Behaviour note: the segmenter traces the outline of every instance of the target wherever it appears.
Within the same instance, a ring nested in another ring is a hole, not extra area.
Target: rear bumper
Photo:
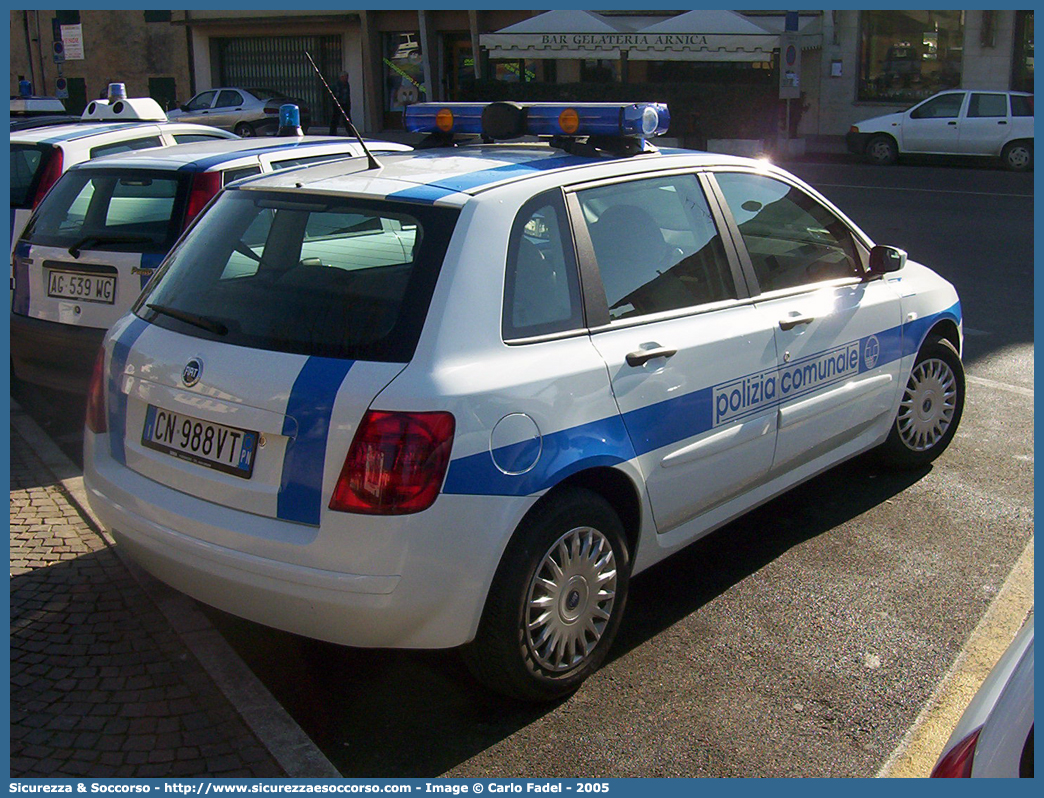
[[[33,384],[74,393],[86,393],[96,355],[107,331],[103,329],[81,327],[37,319],[11,312],[11,356],[16,375],[20,379]]]
[[[429,510],[415,516],[380,518],[355,516],[359,524],[352,534],[329,536],[325,530],[238,511],[181,493],[142,476],[108,457],[108,436],[88,433],[84,442],[85,485],[91,507],[121,546],[150,573],[171,586],[207,604],[255,622],[321,640],[360,647],[451,648],[474,638],[492,577],[518,516],[534,499],[442,495]],[[339,563],[353,563],[353,573]]]

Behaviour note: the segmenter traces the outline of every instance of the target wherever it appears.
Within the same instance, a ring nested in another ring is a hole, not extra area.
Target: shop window
[[[528,83],[537,80],[537,61],[530,59],[490,59],[490,76],[499,81],[515,83],[521,82]]]
[[[863,11],[860,16],[860,66],[858,100],[897,103],[915,102],[943,90],[960,86],[965,24],[964,11]]]
[[[423,60],[419,32],[384,33],[384,53],[383,64],[385,91],[385,110],[389,112],[401,112],[406,106],[419,102],[426,101],[423,71]]]
[[[620,82],[620,64],[618,60],[594,59],[585,59],[580,61],[580,80],[584,83],[609,83]]]

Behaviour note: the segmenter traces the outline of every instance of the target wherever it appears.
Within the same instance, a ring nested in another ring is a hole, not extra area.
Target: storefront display
[[[960,86],[964,35],[964,11],[863,11],[860,15],[860,74],[858,96],[859,101],[879,101],[893,103],[916,102],[942,90]]]

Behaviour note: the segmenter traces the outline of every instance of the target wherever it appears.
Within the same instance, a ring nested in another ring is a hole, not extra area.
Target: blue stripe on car
[[[281,151],[285,151],[289,154],[298,149],[314,148],[320,146],[329,146],[337,142],[328,141],[294,142],[284,139],[279,143],[273,143],[227,153],[222,153],[204,157],[179,167],[178,172],[200,172],[241,158]],[[341,153],[331,153],[331,158],[337,158]],[[351,157],[351,153],[346,151],[342,157]]]
[[[431,183],[414,187],[390,194],[388,199],[431,204],[441,198],[485,185],[517,177],[531,175],[538,172],[576,165],[592,163],[592,159],[578,156],[558,155],[546,158],[541,158],[519,163],[509,163],[502,166],[490,168],[451,177],[440,178]]]
[[[13,260],[15,285],[12,301],[12,312],[22,315],[28,315],[30,306],[30,286],[28,272],[29,263],[28,259],[32,246],[26,241],[19,241],[15,248],[15,256]]]
[[[90,124],[89,127],[80,127],[42,140],[41,143],[46,144],[57,144],[89,137],[103,133],[113,132],[121,130],[130,129],[138,126],[142,123],[119,123],[121,124],[100,125]]]
[[[282,434],[290,437],[284,458],[277,504],[277,518],[318,526],[320,519],[322,482],[331,416],[338,391],[354,361],[310,356],[296,378],[289,397]]]
[[[818,376],[822,352],[756,375],[748,375],[632,411],[547,435],[543,440],[543,452],[535,467],[524,475],[508,476],[497,469],[489,451],[452,460],[443,489],[446,494],[526,496],[548,489],[574,473],[600,465],[614,465],[709,431],[716,426],[715,392],[723,387],[766,375],[774,375],[778,384],[784,381],[778,376],[788,369],[792,373],[810,365],[817,370],[817,380],[812,384],[785,391],[775,390],[770,399],[758,401],[748,410],[741,408],[721,423],[760,413],[848,378],[917,352],[929,330],[942,319],[960,322],[961,311],[959,303],[943,311],[835,348],[839,357],[850,349],[859,359],[854,365],[849,361],[843,374]],[[509,463],[516,444],[496,450],[496,461]]]
[[[120,388],[120,383],[132,347],[139,337],[149,325],[143,320],[134,316],[113,343],[108,375],[108,430],[111,455],[114,461],[122,465],[126,465],[125,450],[127,396]]]

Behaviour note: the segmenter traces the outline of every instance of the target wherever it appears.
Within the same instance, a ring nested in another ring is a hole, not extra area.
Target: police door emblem
[[[186,387],[191,387],[198,383],[201,376],[203,365],[200,359],[194,357],[185,365],[182,375],[182,381]]]
[[[880,346],[877,337],[872,335],[866,341],[864,346],[863,355],[864,363],[867,370],[873,369],[877,364],[880,354]]]

